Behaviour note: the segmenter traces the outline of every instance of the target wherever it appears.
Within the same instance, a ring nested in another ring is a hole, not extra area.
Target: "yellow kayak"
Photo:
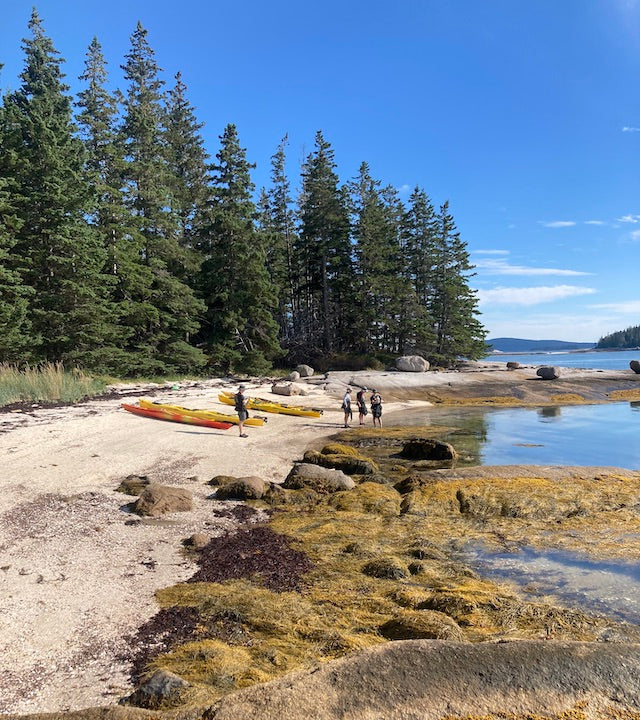
[[[254,397],[247,397],[246,399],[248,408],[255,409],[265,412],[298,416],[313,417],[320,418],[323,411],[317,408],[289,405],[282,403]],[[225,404],[230,405],[235,405],[234,393],[224,391],[218,394],[218,399]]]
[[[155,403],[149,400],[144,399],[140,399],[139,402],[140,407],[150,410],[174,412],[186,416],[235,424],[239,422],[237,415],[232,415],[204,409],[190,409],[175,405]],[[248,426],[263,426],[267,420],[263,418],[252,417],[244,421],[244,424]]]

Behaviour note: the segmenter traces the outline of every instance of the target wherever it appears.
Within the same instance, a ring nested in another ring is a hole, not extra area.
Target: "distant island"
[[[596,347],[599,349],[635,349],[640,347],[640,326],[635,326],[609,334],[599,339]]]
[[[486,340],[490,352],[495,353],[517,353],[563,351],[582,350],[595,348],[595,343],[583,342],[571,342],[556,340],[535,340],[515,338],[495,338]]]

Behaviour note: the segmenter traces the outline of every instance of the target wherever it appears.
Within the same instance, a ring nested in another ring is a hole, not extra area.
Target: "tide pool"
[[[451,443],[462,456],[461,464],[503,465],[508,464],[580,465],[615,466],[635,470],[640,468],[640,402],[617,402],[599,405],[560,406],[532,408],[429,408],[412,410],[389,416],[389,420],[398,424],[443,426],[443,433],[437,437]]]

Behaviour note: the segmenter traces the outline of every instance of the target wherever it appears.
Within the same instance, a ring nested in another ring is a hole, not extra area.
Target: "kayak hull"
[[[204,409],[190,409],[175,405],[157,403],[144,399],[140,399],[139,404],[141,408],[158,411],[166,411],[188,416],[221,422],[236,424],[240,423],[237,415],[232,415]],[[265,422],[265,418],[249,418],[244,421],[244,425],[257,427],[263,426]]]
[[[319,418],[322,414],[322,410],[314,408],[295,406],[259,398],[246,397],[247,408],[256,409],[265,412],[298,416]],[[220,392],[218,398],[221,402],[228,405],[235,405],[234,394],[226,392]]]
[[[232,427],[232,423],[188,416],[178,413],[165,410],[153,410],[134,405],[122,404],[122,408],[131,413],[141,416],[156,419],[217,429],[226,430]]]

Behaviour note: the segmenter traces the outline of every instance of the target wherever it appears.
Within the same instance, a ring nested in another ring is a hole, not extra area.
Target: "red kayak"
[[[137,415],[162,420],[182,423],[218,429],[226,430],[232,427],[232,423],[189,416],[166,410],[162,410],[148,409],[133,405],[126,404],[122,404],[122,408]]]

